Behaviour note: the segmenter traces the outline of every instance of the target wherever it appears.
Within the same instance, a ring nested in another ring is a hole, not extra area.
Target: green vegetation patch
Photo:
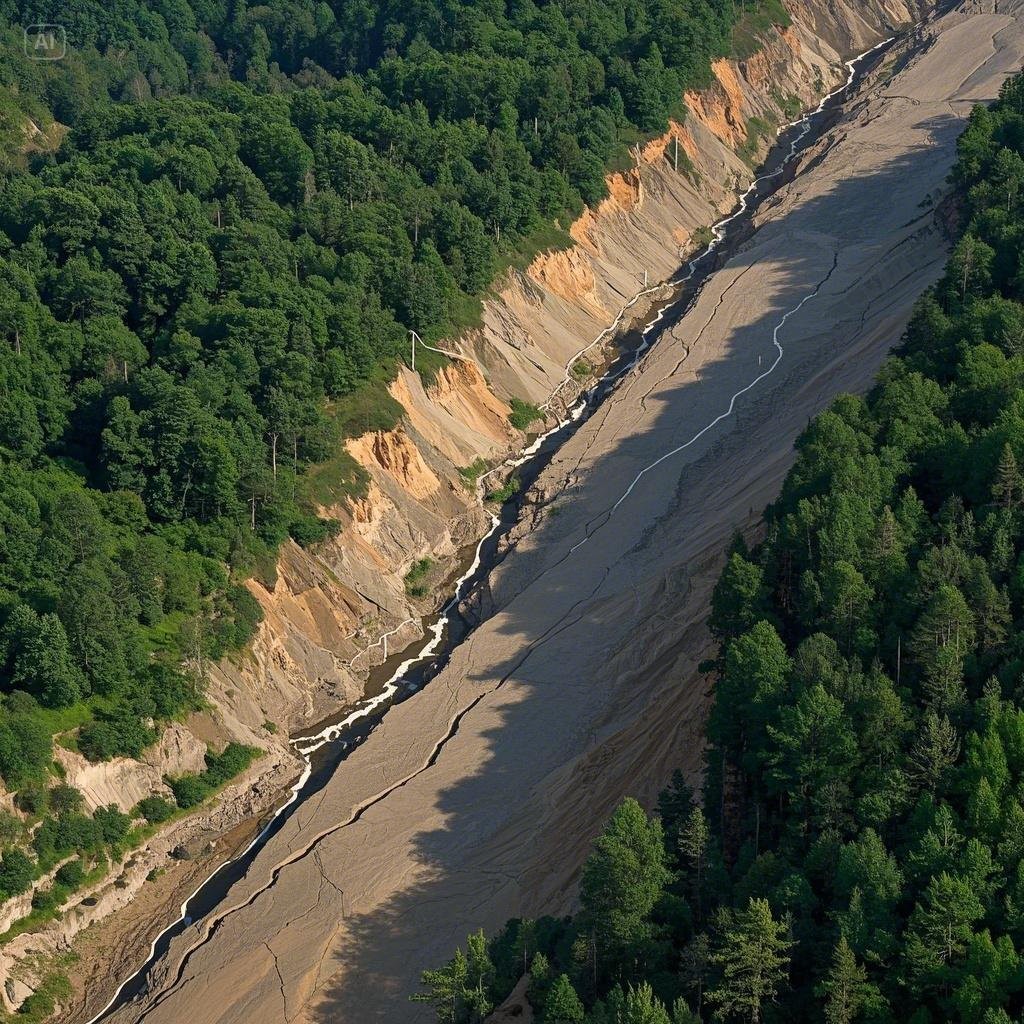
[[[713,242],[715,237],[713,229],[707,226],[701,226],[695,229],[691,237],[694,245],[697,250],[701,250],[705,249]]]
[[[543,419],[544,413],[539,407],[516,397],[512,397],[509,402],[511,410],[508,418],[513,427],[521,431],[527,431],[531,424]]]
[[[556,223],[542,223],[534,226],[505,256],[499,265],[499,271],[511,267],[523,272],[540,253],[564,251],[572,248],[576,244],[566,230]],[[631,165],[631,159],[627,154],[626,168]],[[577,210],[573,209],[573,215],[582,212],[582,206]]]
[[[772,97],[781,110],[783,116],[788,121],[796,120],[800,116],[803,111],[803,103],[799,96],[791,94],[787,96],[777,92],[773,92]]]
[[[742,60],[749,59],[762,49],[762,38],[775,27],[788,27],[793,21],[781,0],[752,0],[749,5],[745,2],[741,4],[741,15],[731,34],[731,57]]]
[[[700,186],[702,177],[693,161],[687,152],[681,146],[676,154],[674,146],[668,146],[666,150],[666,158],[672,161],[674,167],[678,164],[678,171],[686,177],[695,188]]]
[[[68,1000],[72,994],[72,986],[66,970],[79,959],[76,953],[68,952],[51,957],[43,966],[43,978],[38,988],[23,1002],[16,1015],[1,1014],[4,1020],[17,1021],[21,1024],[40,1024],[50,1018],[58,1005]]]
[[[747,123],[746,129],[747,133],[745,141],[737,150],[738,155],[747,163],[753,166],[757,163],[762,140],[772,137],[775,133],[776,129],[771,123],[761,117],[753,116]]]
[[[326,408],[333,421],[338,437],[355,437],[371,432],[388,432],[396,427],[404,413],[404,407],[389,393],[385,379],[380,378],[362,386],[350,394],[329,404]]]
[[[304,491],[309,500],[322,507],[330,507],[343,504],[348,499],[360,499],[365,497],[368,491],[370,475],[340,444],[338,449],[325,461],[312,468],[304,479]]]
[[[208,751],[205,757],[207,769],[200,773],[188,773],[175,777],[169,777],[165,780],[173,793],[179,807],[185,809],[196,807],[246,769],[262,752],[259,748],[231,742],[220,755]]]
[[[421,345],[416,345],[416,371],[419,376],[424,388],[428,388],[436,382],[438,372],[444,367],[451,364],[451,359],[437,351],[428,349]],[[472,312],[468,312],[468,316],[473,316]]]
[[[486,501],[498,504],[503,504],[520,491],[521,483],[517,476],[511,476],[502,486],[488,492],[485,497]]]
[[[467,488],[474,491],[479,478],[486,472],[488,467],[486,461],[482,458],[478,456],[471,465],[459,468],[460,477]]]
[[[434,562],[430,557],[425,557],[416,561],[405,575],[404,582],[406,592],[409,596],[422,597],[426,595],[427,591],[426,580],[434,566]]]

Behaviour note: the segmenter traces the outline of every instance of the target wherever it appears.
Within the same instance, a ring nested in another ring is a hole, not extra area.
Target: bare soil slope
[[[213,917],[175,940],[145,999],[114,1019],[155,1024],[305,1021],[419,1021],[430,1013],[406,1002],[421,968],[444,960],[472,927],[496,928],[509,916],[569,907],[580,862],[608,810],[627,792],[648,798],[674,764],[697,767],[706,682],[694,671],[708,644],[701,621],[729,535],[775,494],[792,458],[792,438],[839,391],[864,389],[904,326],[916,296],[939,275],[946,247],[927,198],[940,199],[960,128],[974,101],[991,99],[1024,55],[1024,13],[1018,3],[962,3],[924,28],[912,54],[894,53],[886,71],[807,158],[801,173],[760,216],[760,227],[742,252],[710,280],[694,309],[660,342],[542,476],[534,519],[491,583],[496,613],[477,630],[428,689],[390,712],[384,723],[342,766],[326,789],[288,822]]]

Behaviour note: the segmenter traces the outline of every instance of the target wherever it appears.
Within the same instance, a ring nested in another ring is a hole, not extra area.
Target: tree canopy
[[[81,748],[91,757],[136,752],[156,735],[139,724],[171,715],[195,702],[203,662],[248,641],[260,612],[241,582],[250,574],[272,576],[275,552],[286,537],[314,544],[337,526],[318,512],[364,485],[357,467],[337,455],[342,434],[392,426],[401,409],[383,390],[405,350],[408,328],[434,339],[472,321],[483,293],[502,267],[605,193],[604,172],[641,134],[661,128],[687,88],[708,79],[710,59],[727,51],[737,11],[728,0],[693,0],[683,8],[655,0],[492,4],[448,2],[358,4],[279,0],[257,6],[238,2],[1,0],[0,38],[10,56],[0,73],[0,692],[25,692],[49,710],[87,704],[96,711]],[[21,37],[23,26],[58,24],[67,48],[60,60],[38,61]],[[338,486],[316,487],[308,467],[336,461]]]

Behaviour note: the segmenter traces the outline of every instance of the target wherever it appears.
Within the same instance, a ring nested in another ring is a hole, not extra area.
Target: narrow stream
[[[180,916],[154,940],[145,962],[123,982],[106,1006],[87,1023],[96,1024],[147,991],[150,969],[166,952],[173,938],[210,913],[249,869],[261,847],[282,827],[296,808],[324,786],[339,764],[378,726],[392,705],[402,702],[430,682],[475,625],[460,613],[460,604],[500,562],[499,543],[518,520],[522,498],[518,496],[505,503],[486,536],[464,554],[461,574],[447,603],[424,623],[425,636],[372,670],[367,682],[364,701],[291,740],[307,765],[285,801],[273,811],[257,835],[242,852],[216,869],[181,906]],[[739,201],[733,213],[713,227],[713,242],[683,267],[676,279],[641,291],[623,308],[616,322],[569,362],[565,374],[576,359],[614,333],[631,308],[641,299],[662,293],[667,299],[647,325],[627,331],[618,340],[618,353],[595,384],[585,391],[557,425],[535,439],[525,451],[503,465],[517,473],[524,493],[566,440],[587,419],[666,328],[672,327],[688,312],[707,279],[751,232],[753,216],[763,202],[794,175],[796,158],[828,128],[841,104],[878,62],[892,38],[846,64],[850,74],[846,84],[825,98],[815,110],[783,128],[759,175]]]

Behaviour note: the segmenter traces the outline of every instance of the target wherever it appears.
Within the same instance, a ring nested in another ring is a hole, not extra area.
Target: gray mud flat
[[[569,909],[580,863],[607,813],[627,793],[649,799],[672,767],[698,768],[707,683],[695,670],[709,648],[703,618],[725,544],[776,492],[792,460],[793,437],[839,392],[864,390],[903,329],[916,298],[941,272],[947,248],[925,197],[941,198],[962,123],[974,102],[990,100],[1024,57],[1024,3],[963,3],[928,25],[908,60],[893,52],[896,74],[852,101],[835,127],[806,154],[797,177],[762,208],[751,239],[706,285],[699,299],[558,453],[536,484],[553,504],[521,538],[490,580],[497,611],[462,644],[430,687],[396,707],[315,798],[298,809],[210,917],[177,937],[152,973],[149,994],[110,1016],[121,1024],[421,1021],[431,1013],[407,1002],[422,968],[443,962],[471,928],[496,929],[510,916]]]

